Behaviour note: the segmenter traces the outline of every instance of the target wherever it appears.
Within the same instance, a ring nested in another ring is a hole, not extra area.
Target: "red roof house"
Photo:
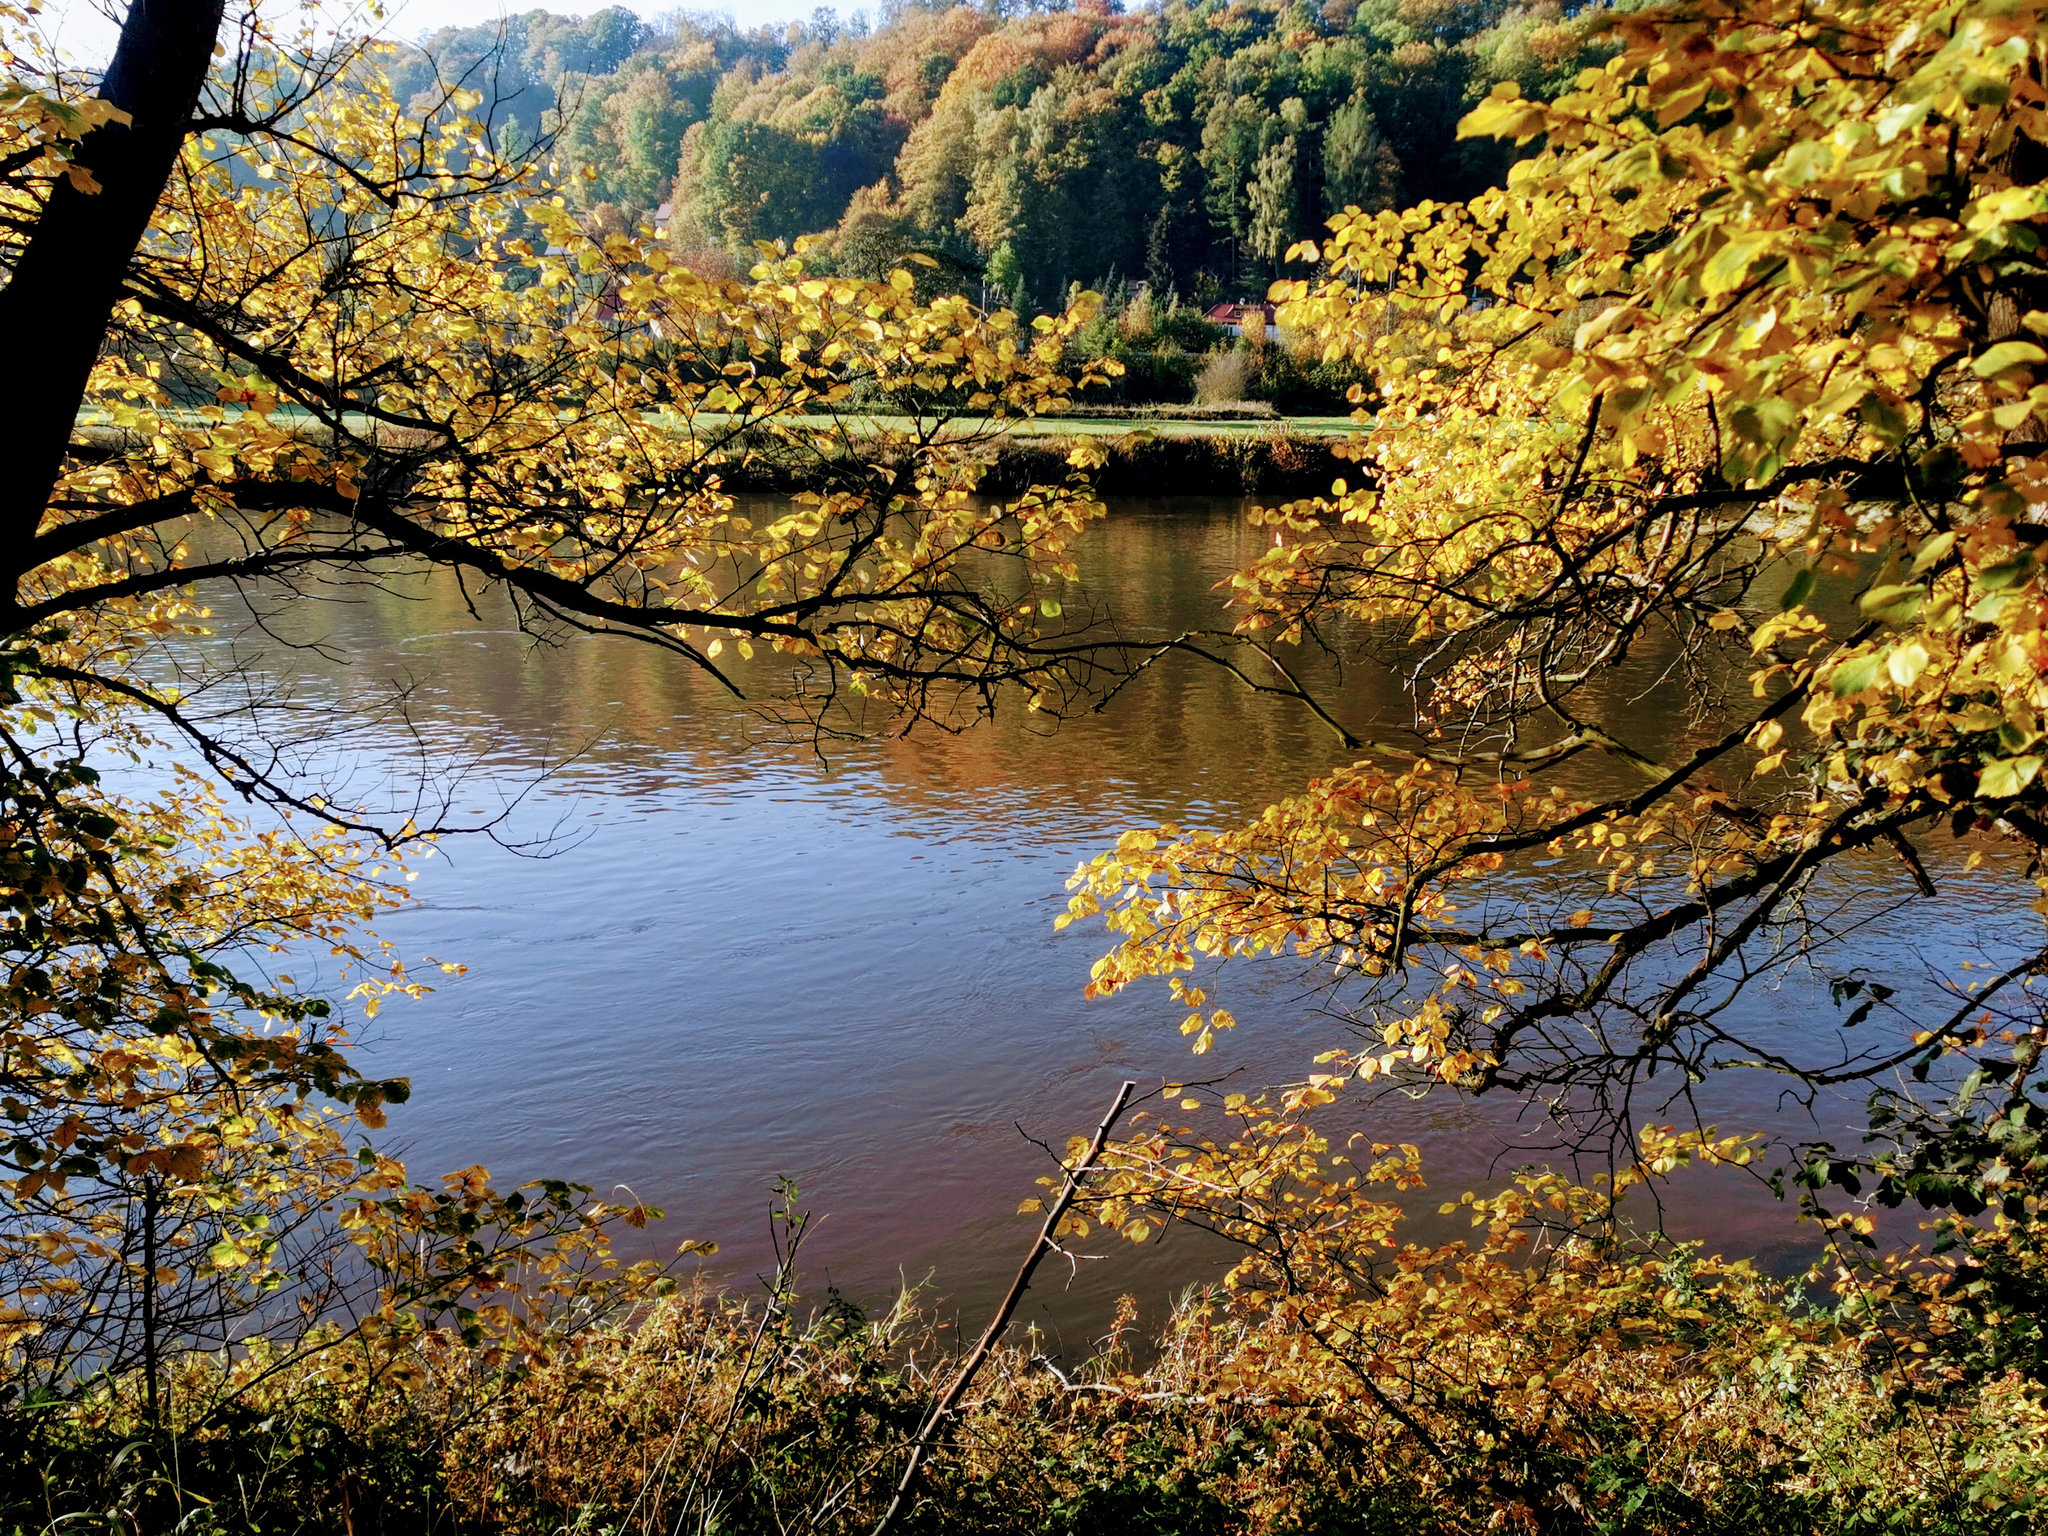
[[[1249,328],[1257,333],[1275,328],[1277,324],[1277,305],[1269,302],[1254,304],[1218,303],[1205,312],[1205,319],[1225,328],[1229,335],[1243,336]]]

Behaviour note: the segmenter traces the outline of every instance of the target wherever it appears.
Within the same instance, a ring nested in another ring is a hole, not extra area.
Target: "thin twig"
[[[1082,1178],[1092,1167],[1137,1085],[1133,1080],[1124,1081],[1083,1157],[1069,1169],[1063,1188],[1049,1210],[1037,1238],[995,1315],[923,1424],[911,1448],[910,1456],[890,1503],[873,1529],[872,1536],[884,1536],[907,1500],[918,1473],[937,1436],[1009,1322],[1041,1258],[1052,1248],[1054,1231],[1077,1195]]]

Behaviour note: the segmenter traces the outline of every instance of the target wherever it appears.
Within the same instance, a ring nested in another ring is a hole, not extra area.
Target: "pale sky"
[[[820,0],[595,0],[387,0],[382,21],[376,21],[367,5],[328,5],[322,9],[330,25],[356,31],[368,27],[395,38],[412,39],[446,25],[467,25],[537,9],[568,15],[583,15],[618,3],[648,18],[679,10],[729,14],[744,28],[811,17]],[[46,0],[39,11],[42,28],[68,60],[81,64],[100,63],[110,56],[124,7],[119,0]],[[826,7],[848,16],[868,0],[850,0]],[[299,9],[295,3],[265,7],[283,17]]]

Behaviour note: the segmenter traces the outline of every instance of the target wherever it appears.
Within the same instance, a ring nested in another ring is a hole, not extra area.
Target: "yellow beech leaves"
[[[1265,548],[1229,584],[1241,631],[1282,643],[1323,643],[1406,684],[1411,727],[1237,828],[1137,835],[1078,869],[1067,919],[1102,917],[1114,938],[1091,990],[1168,977],[1197,1052],[1254,1021],[1213,1004],[1235,967],[1280,964],[1322,989],[1352,1029],[1284,1099],[1293,1114],[1386,1080],[1538,1095],[1560,1145],[1658,1166],[1639,1106],[1693,1111],[1694,1086],[1730,1067],[1772,1071],[1800,1098],[1967,1054],[2007,1074],[2045,1027],[2025,988],[2048,954],[2039,931],[2048,691],[2041,548],[2048,507],[2048,8],[2029,4],[1695,2],[1610,17],[1611,59],[1548,102],[1500,86],[1460,128],[1526,146],[1503,186],[1464,204],[1341,214],[1305,258],[1319,274],[1275,286],[1282,322],[1368,369],[1351,472],[1327,494],[1255,512]],[[2000,915],[1984,979],[1957,978],[1944,963],[1840,986],[1796,1035],[1781,1031],[1772,988],[1882,963],[1854,946],[1876,915],[1918,901],[1941,932],[1967,872],[1970,910]],[[1204,1188],[1254,1176],[1273,1149],[1240,1142],[1201,1150]],[[1352,1196],[1306,1173],[1302,1205],[1335,1214]],[[1177,1176],[1155,1151],[1133,1162],[1169,1204]]]
[[[551,1299],[603,1282],[624,1294],[654,1282],[655,1266],[613,1271],[606,1231],[618,1222],[645,1224],[647,1212],[592,1203],[578,1187],[547,1183],[503,1196],[471,1168],[440,1191],[409,1186],[404,1167],[364,1142],[408,1085],[362,1077],[327,1000],[305,994],[285,967],[326,958],[364,1003],[425,988],[363,925],[399,903],[405,869],[388,848],[321,825],[257,830],[229,815],[209,781],[190,771],[153,799],[113,795],[79,748],[116,745],[134,725],[75,700],[47,708],[10,673],[0,723],[0,1327],[0,1354],[13,1380],[60,1388],[82,1369],[141,1369],[149,1379],[181,1348],[221,1346],[265,1328],[264,1310],[289,1297],[288,1319],[330,1321],[309,1334],[296,1324],[275,1341],[284,1354],[340,1352],[345,1370],[381,1371],[434,1344],[439,1319],[498,1297],[470,1345],[506,1363],[547,1348]]]
[[[501,1194],[476,1167],[424,1186],[364,1141],[407,1087],[360,1076],[329,1000],[307,994],[291,972],[312,956],[361,1012],[423,989],[438,963],[407,964],[366,934],[443,828],[341,807],[289,772],[261,702],[238,733],[206,701],[245,682],[191,641],[250,586],[294,595],[429,564],[503,600],[528,629],[631,634],[747,692],[757,679],[811,731],[858,731],[904,715],[954,723],[990,709],[1002,689],[1057,706],[1116,658],[1062,621],[1074,536],[1101,511],[1085,477],[1100,455],[1078,449],[1061,483],[988,498],[980,479],[1002,434],[1100,375],[1062,369],[1066,343],[1095,302],[1030,323],[947,296],[922,302],[907,271],[871,283],[813,273],[801,252],[769,247],[743,282],[689,271],[651,231],[595,230],[576,219],[541,167],[501,153],[471,91],[447,85],[397,103],[378,47],[288,32],[250,14],[223,63],[210,62],[217,13],[174,3],[136,34],[154,66],[102,86],[150,104],[138,114],[76,93],[72,76],[40,65],[24,12],[0,8],[0,205],[0,297],[50,323],[22,372],[46,367],[48,498],[22,475],[0,498],[0,905],[0,1347],[14,1379],[60,1385],[78,1370],[141,1371],[154,1415],[162,1361],[268,1331],[278,1349],[336,1352],[343,1372],[402,1373],[438,1353],[508,1369],[654,1283],[660,1268],[612,1260],[607,1232],[651,1218],[555,1182]],[[172,793],[137,800],[109,790],[101,766],[167,747],[195,765]],[[106,246],[125,209],[141,232],[131,252]],[[73,400],[53,358],[68,351],[84,384]],[[797,489],[743,504],[740,485]],[[230,816],[219,784],[259,807]]]
[[[715,280],[679,266],[651,232],[597,232],[580,225],[536,168],[501,158],[457,91],[421,121],[393,102],[374,49],[326,64],[348,87],[320,88],[316,61],[279,39],[280,61],[252,61],[218,130],[194,132],[131,265],[82,408],[85,435],[65,465],[15,591],[18,629],[58,623],[204,580],[287,579],[389,559],[432,560],[510,594],[525,624],[639,634],[744,687],[719,655],[782,652],[810,719],[848,697],[941,716],[987,709],[994,689],[1016,681],[1051,701],[1083,687],[1095,653],[1066,639],[1057,587],[1072,575],[1070,540],[1099,510],[1083,478],[1096,455],[1080,452],[1071,481],[996,500],[976,494],[992,446],[1019,419],[1063,401],[1111,364],[1063,372],[1064,344],[1095,303],[1029,324],[951,296],[921,303],[907,272],[878,283],[810,274],[800,253],[768,252],[746,282]],[[25,224],[48,197],[48,180],[19,168],[52,119],[25,110],[9,120],[17,172],[0,190]],[[742,509],[729,485],[754,479],[805,487],[782,512]],[[89,101],[57,121],[65,134],[91,125]]]
[[[1286,285],[1293,317],[1381,368],[1367,485],[1332,502],[1272,514],[1281,545],[1239,583],[1253,622],[1294,633],[1316,605],[1402,623],[1419,636],[1510,621],[1578,620],[1581,654],[1508,641],[1493,659],[1553,676],[1583,669],[1591,618],[1610,631],[1699,614],[1715,584],[1746,579],[1757,546],[1790,568],[1772,595],[1798,616],[1756,626],[1759,652],[1791,632],[1829,639],[1781,674],[1823,685],[1806,723],[1851,736],[1924,723],[1930,699],[1965,697],[1997,711],[2006,742],[1971,744],[1996,799],[2014,794],[2042,701],[2030,513],[2040,490],[2045,312],[2035,306],[2044,124],[2035,8],[1880,5],[1689,7],[1617,20],[1619,54],[1554,103],[1521,102],[1504,86],[1462,128],[1545,143],[1499,190],[1466,207],[1340,217],[1322,251],[1340,280]],[[1815,583],[1850,596],[1882,632],[1816,626]],[[1461,701],[1477,700],[1487,683],[1450,679]]]

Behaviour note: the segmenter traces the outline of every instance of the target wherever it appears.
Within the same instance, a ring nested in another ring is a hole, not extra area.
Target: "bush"
[[[1126,371],[1113,390],[1114,397],[1121,403],[1132,406],[1186,402],[1193,398],[1199,359],[1174,345],[1169,344],[1158,350],[1142,351],[1119,350],[1113,354]]]
[[[1068,363],[1111,357],[1123,365],[1124,374],[1095,398],[1109,404],[1140,405],[1187,402],[1194,397],[1196,376],[1204,355],[1225,340],[1225,332],[1176,298],[1162,302],[1142,288],[1126,299],[1120,286],[1112,286],[1101,313],[1075,337],[1068,350]]]
[[[1343,415],[1356,408],[1349,391],[1358,385],[1362,396],[1371,381],[1365,370],[1348,361],[1326,362],[1314,348],[1267,336],[1252,341],[1247,348],[1247,387],[1251,397],[1268,401],[1285,415]]]
[[[2048,1419],[2039,1392],[2012,1376],[1903,1405],[1889,1393],[1893,1341],[1805,1303],[1799,1288],[1658,1240],[1570,1240],[1539,1254],[1500,1222],[1543,1209],[1557,1182],[1474,1206],[1498,1218],[1474,1247],[1398,1248],[1329,1295],[1259,1287],[1255,1259],[1238,1288],[1189,1292],[1140,1348],[1129,1298],[1092,1356],[1067,1362],[1015,1344],[998,1349],[930,1461],[899,1533],[970,1531],[1035,1536],[1270,1536],[1314,1532],[1478,1536],[1478,1532],[1844,1536],[1884,1530],[2015,1536],[2033,1529],[2048,1471]],[[571,1531],[867,1532],[890,1498],[908,1443],[955,1367],[937,1317],[908,1293],[879,1318],[835,1295],[801,1316],[787,1260],[758,1300],[697,1288],[575,1334],[515,1368],[436,1348],[374,1374],[298,1364],[224,1396],[221,1383],[252,1363],[188,1358],[161,1424],[150,1424],[132,1379],[103,1380],[73,1401],[12,1404],[0,1417],[0,1530],[419,1533],[539,1536]]]
[[[1213,352],[1197,375],[1194,386],[1196,401],[1206,405],[1232,403],[1246,399],[1250,373],[1248,357],[1242,349]]]

